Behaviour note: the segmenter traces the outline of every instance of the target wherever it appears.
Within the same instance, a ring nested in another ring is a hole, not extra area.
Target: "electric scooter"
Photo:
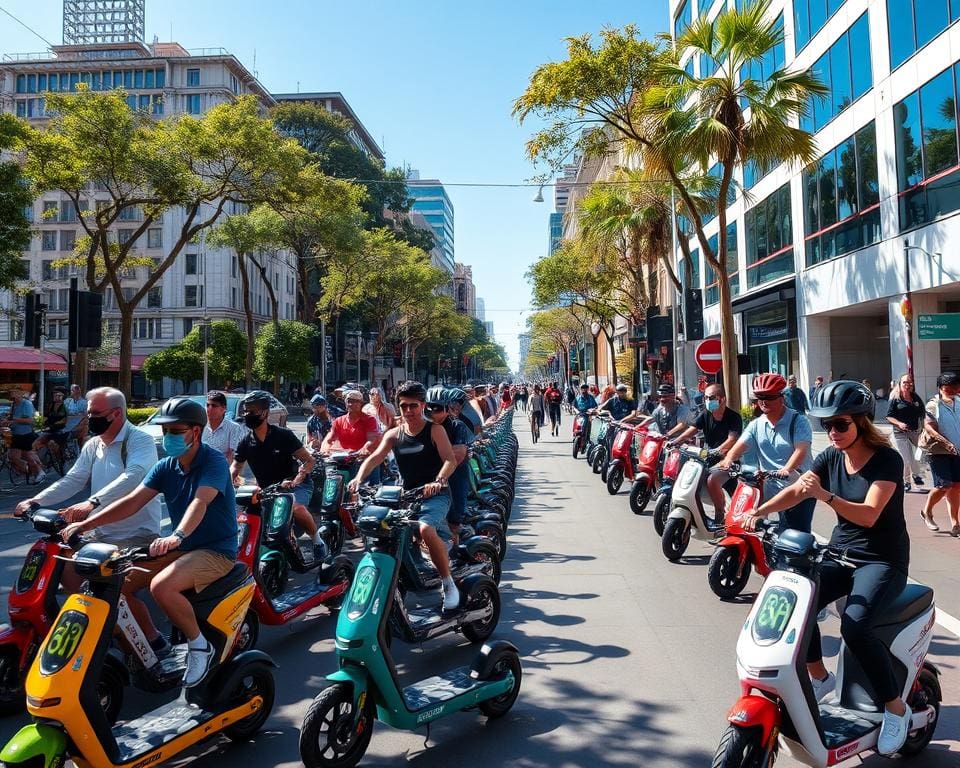
[[[336,555],[341,553],[345,538],[354,538],[358,535],[355,519],[359,506],[350,500],[346,490],[346,486],[355,473],[355,469],[359,464],[359,458],[351,451],[338,451],[327,455],[318,455],[319,460],[323,462],[324,472],[323,485],[318,509],[311,509],[319,519],[318,525],[328,545],[329,554]]]
[[[682,451],[680,446],[674,446],[661,453],[661,465],[659,473],[659,483],[654,501],[652,516],[655,530],[658,536],[662,536],[666,521],[670,511],[674,488],[681,469],[688,455]]]
[[[67,758],[79,765],[101,768],[145,766],[168,759],[190,747],[221,732],[232,740],[245,741],[260,729],[269,716],[274,700],[273,660],[261,651],[251,650],[227,659],[255,589],[253,580],[245,565],[236,563],[231,571],[198,594],[188,593],[203,634],[215,649],[215,666],[201,684],[184,690],[180,698],[129,722],[111,728],[97,694],[97,681],[101,679],[117,621],[121,590],[125,575],[147,556],[137,549],[121,550],[110,544],[90,543],[77,550],[73,562],[78,574],[89,581],[84,593],[69,595],[32,665],[26,681],[27,709],[36,721],[18,731],[0,752],[0,759],[7,768],[34,766],[62,766]]]
[[[572,455],[574,459],[578,458],[578,455],[586,450],[586,446],[590,430],[590,415],[584,411],[574,416],[572,427]]]
[[[402,533],[412,522],[410,510],[393,510],[380,506],[366,507],[358,521],[371,546],[360,563],[349,597],[338,619],[335,644],[339,669],[327,677],[329,685],[314,699],[301,726],[299,745],[301,760],[307,768],[349,768],[360,762],[371,740],[375,719],[399,729],[413,730],[454,713],[476,707],[491,720],[509,712],[519,692],[523,672],[516,647],[504,641],[485,642],[472,667],[460,667],[401,688],[390,649],[396,618],[403,610],[400,593],[401,553],[409,538]],[[484,592],[496,591],[489,578],[477,575],[461,584],[461,613],[475,612],[469,606]]]
[[[591,420],[589,433],[586,448],[586,461],[592,468],[594,456],[598,446],[602,443],[603,434],[611,418],[608,412],[604,411],[599,411]]]
[[[605,482],[609,495],[617,495],[625,479],[633,482],[636,478],[636,470],[637,450],[635,438],[648,435],[646,426],[618,423],[619,428],[613,440]]]
[[[798,762],[817,768],[831,766],[876,748],[884,706],[877,697],[857,658],[841,643],[835,696],[825,703],[817,703],[804,663],[811,632],[817,620],[819,573],[825,559],[856,568],[829,545],[819,543],[813,534],[792,530],[775,533],[776,523],[761,520],[760,529],[769,546],[776,566],[767,578],[740,633],[737,645],[737,668],[742,694],[727,714],[729,724],[722,737],[712,764],[713,768],[745,768],[749,766],[773,766],[781,746]],[[942,695],[936,667],[926,659],[935,620],[934,591],[922,585],[908,584],[875,620],[875,629],[893,658],[893,666],[902,697],[912,710],[909,734],[900,754],[906,756],[919,753],[929,744],[937,725]]]
[[[638,453],[637,467],[633,480],[629,497],[630,507],[634,514],[639,515],[645,510],[653,492],[660,484],[661,458],[667,438],[658,432],[645,432],[641,441]]]
[[[260,623],[272,626],[281,625],[302,617],[322,605],[332,612],[338,610],[349,588],[354,570],[352,561],[344,555],[334,555],[319,563],[309,561],[293,535],[292,511],[294,496],[278,485],[262,489],[248,484],[237,489],[236,496],[238,507],[238,562],[244,563],[253,575],[256,586],[251,605],[238,635],[236,653],[253,648],[257,641]],[[301,574],[317,569],[316,578],[284,594],[289,567]]]

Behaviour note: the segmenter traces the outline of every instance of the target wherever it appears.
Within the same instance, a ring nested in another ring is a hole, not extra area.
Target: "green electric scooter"
[[[390,650],[391,616],[397,608],[399,566],[411,536],[404,534],[407,526],[416,524],[415,513],[409,509],[392,510],[381,506],[366,506],[357,522],[361,533],[366,538],[367,552],[358,567],[351,590],[338,619],[335,642],[340,669],[327,677],[329,685],[315,698],[302,723],[299,744],[301,758],[306,768],[349,768],[360,762],[370,742],[375,718],[397,729],[413,730],[461,710],[476,707],[490,719],[505,715],[515,702],[521,685],[522,671],[517,648],[504,640],[485,644],[471,667],[460,667],[401,688]],[[469,580],[489,578],[481,574],[465,578],[460,588],[462,597],[469,593]]]

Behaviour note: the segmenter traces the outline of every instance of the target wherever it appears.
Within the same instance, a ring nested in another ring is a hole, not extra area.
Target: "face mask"
[[[185,434],[177,434],[167,433],[163,435],[162,441],[163,449],[168,456],[174,457],[178,457],[188,451],[192,444],[187,444]]]
[[[88,428],[90,433],[96,436],[98,436],[106,432],[109,428],[112,422],[104,416],[100,416],[94,417],[88,417]]]
[[[251,429],[255,429],[263,423],[264,417],[260,415],[252,413],[248,413],[244,415],[244,424]]]
[[[708,411],[712,413],[718,410],[720,406],[719,400],[708,400],[706,403],[706,407]]]

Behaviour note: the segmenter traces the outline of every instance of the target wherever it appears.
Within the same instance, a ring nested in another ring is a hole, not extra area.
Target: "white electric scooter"
[[[775,534],[776,523],[762,520],[759,529],[772,548],[775,569],[767,578],[742,629],[737,645],[737,668],[743,694],[726,715],[729,722],[712,763],[713,768],[773,767],[779,744],[798,762],[818,768],[825,768],[875,748],[884,710],[855,656],[842,643],[836,684],[839,697],[818,705],[805,665],[806,652],[815,623],[820,565],[826,559],[851,567],[856,566],[811,534],[793,530]],[[925,748],[932,737],[938,721],[941,695],[937,669],[925,659],[936,617],[932,589],[910,583],[883,612],[876,628],[889,650],[903,699],[913,710],[909,735],[899,754],[912,756]]]

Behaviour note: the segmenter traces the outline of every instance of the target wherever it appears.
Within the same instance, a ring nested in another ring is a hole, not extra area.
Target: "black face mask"
[[[112,422],[105,416],[92,416],[88,418],[88,428],[90,433],[96,436],[98,436],[106,432],[109,428]]]
[[[251,429],[255,429],[261,425],[265,419],[265,417],[261,415],[252,413],[248,413],[244,415],[244,424]]]

